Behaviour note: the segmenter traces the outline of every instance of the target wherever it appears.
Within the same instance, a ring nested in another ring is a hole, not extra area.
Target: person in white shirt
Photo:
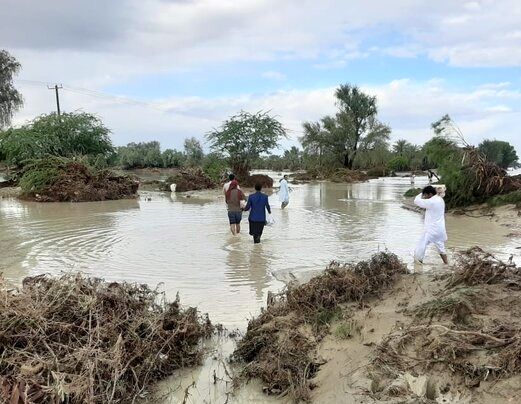
[[[281,201],[281,209],[284,209],[289,203],[289,186],[287,180],[288,176],[284,175],[283,179],[281,179],[280,184],[280,188],[278,192],[280,203]]]
[[[415,259],[421,263],[423,263],[427,247],[431,244],[435,245],[444,263],[448,265],[448,260],[445,248],[445,242],[447,238],[445,223],[445,203],[442,197],[438,195],[436,189],[429,185],[422,190],[422,193],[415,197],[414,203],[421,208],[425,209],[424,229],[424,233],[417,246],[415,252]]]

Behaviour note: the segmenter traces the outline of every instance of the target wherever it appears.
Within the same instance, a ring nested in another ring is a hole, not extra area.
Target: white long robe
[[[426,210],[424,222],[424,233],[417,246],[415,252],[415,258],[420,261],[423,261],[428,244],[434,244],[440,254],[445,254],[445,241],[447,240],[447,236],[445,222],[445,203],[442,197],[436,195],[428,199],[422,199],[422,194],[419,194],[414,201],[416,205]]]
[[[282,179],[280,183],[280,188],[278,192],[279,199],[281,203],[289,203],[289,189],[288,182],[284,179]]]

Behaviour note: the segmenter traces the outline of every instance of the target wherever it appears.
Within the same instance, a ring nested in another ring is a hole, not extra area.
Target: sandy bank
[[[309,299],[299,307],[292,304],[292,293],[302,296],[302,289],[283,296],[250,324],[244,341],[238,345],[239,353],[246,361],[246,376],[263,377],[264,390],[288,395],[315,403],[425,402],[440,403],[504,403],[519,402],[521,381],[521,309],[521,270],[511,263],[502,263],[479,249],[473,249],[462,255],[455,267],[441,268],[437,276],[419,273],[405,274],[395,273],[396,281],[387,282],[379,294],[370,293],[355,299],[344,299],[334,306],[323,303],[340,297],[334,289],[320,295],[321,300]],[[320,287],[326,287],[323,276],[311,281]],[[283,385],[273,384],[285,374],[290,375]],[[301,354],[298,360],[293,358],[292,352]],[[317,328],[317,319],[325,322]],[[309,361],[303,368],[299,361]]]

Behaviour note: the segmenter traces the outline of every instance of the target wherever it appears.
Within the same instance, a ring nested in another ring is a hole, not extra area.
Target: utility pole
[[[48,89],[53,90],[53,89],[55,90],[57,109],[57,113],[59,117],[61,113],[59,101],[59,91],[57,90],[64,88],[62,87],[64,86],[55,84],[54,86],[48,86]]]

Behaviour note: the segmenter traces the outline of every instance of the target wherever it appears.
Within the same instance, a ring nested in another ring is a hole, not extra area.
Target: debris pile
[[[90,167],[78,161],[56,157],[50,157],[34,161],[25,167],[20,182],[23,197],[40,202],[74,202],[97,201],[131,198],[135,198],[140,183],[129,175],[119,175],[109,170],[104,169],[100,170]]]
[[[330,323],[338,312],[341,304],[356,301],[360,302],[366,298],[377,296],[391,286],[397,279],[399,275],[406,272],[406,266],[396,255],[386,252],[381,252],[374,255],[370,260],[352,264],[331,263],[324,273],[301,285],[289,285],[287,289],[276,298],[260,316],[250,321],[245,337],[238,343],[234,357],[245,364],[237,383],[244,379],[259,378],[265,383],[265,391],[270,394],[289,394],[296,400],[308,400],[310,392],[313,386],[310,380],[318,370],[320,363],[315,356],[315,349],[329,328]]]
[[[170,184],[176,184],[176,192],[183,192],[216,188],[217,184],[207,175],[204,172],[201,168],[197,167],[193,168],[184,168],[177,173],[171,176],[166,179],[162,190],[167,191],[171,191]]]
[[[88,278],[80,274],[67,274],[57,278],[42,275],[25,279],[21,290],[9,290],[3,280],[0,292],[0,349],[2,359],[0,363],[0,397],[8,403],[94,403],[131,402],[140,397],[144,397],[150,384],[172,374],[175,369],[198,364],[202,356],[201,339],[211,334],[212,326],[207,317],[202,319],[195,308],[181,308],[178,300],[168,304],[161,293],[144,285],[114,282],[110,283],[98,278]]]
[[[410,310],[414,320],[389,334],[377,347],[372,368],[369,372],[380,387],[373,392],[375,398],[384,399],[391,394],[385,387],[394,384],[408,373],[418,377],[426,377],[433,383],[437,380],[449,380],[453,388],[461,387],[460,391],[472,395],[472,390],[484,382],[501,380],[521,373],[521,317],[516,308],[521,302],[521,270],[512,261],[504,262],[478,248],[474,247],[461,254],[452,272],[445,281],[445,286],[432,300],[423,303]],[[404,391],[398,395],[407,395]]]

